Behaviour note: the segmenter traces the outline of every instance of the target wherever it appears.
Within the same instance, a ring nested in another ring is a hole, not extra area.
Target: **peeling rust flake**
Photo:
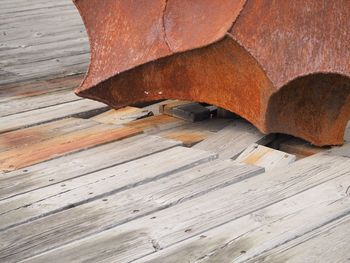
[[[236,113],[248,120],[264,133],[286,133],[305,139],[318,146],[342,144],[346,125],[350,118],[350,0],[306,0],[284,1],[260,0],[151,0],[74,0],[85,24],[89,36],[91,49],[91,59],[89,69],[82,84],[75,90],[78,95],[103,102],[117,109],[134,103],[164,99],[179,99],[210,103]]]

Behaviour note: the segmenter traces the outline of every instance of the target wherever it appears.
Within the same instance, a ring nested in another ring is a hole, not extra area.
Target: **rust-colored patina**
[[[101,101],[115,108],[119,108],[133,103],[171,98],[198,101],[216,105],[237,113],[251,122],[264,133],[281,132],[303,138],[317,145],[342,145],[345,128],[350,116],[350,0],[303,0],[283,1],[261,0],[105,0],[74,0],[81,14],[90,37],[91,55],[91,63],[85,79],[75,93],[81,96]]]

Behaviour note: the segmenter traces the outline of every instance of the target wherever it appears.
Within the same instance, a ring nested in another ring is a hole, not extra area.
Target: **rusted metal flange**
[[[210,103],[237,113],[251,122],[264,133],[282,132],[306,139],[316,145],[337,145],[342,143],[345,128],[350,115],[350,0],[306,0],[284,1],[256,0],[112,0],[74,0],[82,16],[90,39],[91,53],[91,63],[85,79],[76,92],[80,96],[101,101],[115,108],[121,107],[138,102],[172,98]]]

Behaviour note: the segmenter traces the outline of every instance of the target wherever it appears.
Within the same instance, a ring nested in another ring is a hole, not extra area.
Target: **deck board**
[[[164,101],[142,108],[111,110],[104,104],[79,98],[72,91],[81,84],[89,62],[89,42],[82,20],[71,0],[1,0],[0,19],[0,165],[7,173],[0,171],[0,262],[104,262],[167,263],[190,262],[194,263],[271,262],[345,262],[349,260],[349,241],[350,129],[346,131],[344,147],[320,148],[280,135],[269,145],[278,156],[272,155],[262,163],[254,159],[267,149],[259,145],[260,151],[243,164],[232,160],[254,143],[265,145],[275,138],[262,134],[254,127],[240,118],[226,119],[222,114],[204,121],[192,123],[158,113],[167,112],[176,105],[187,103],[180,101]],[[118,131],[135,130],[144,133],[123,139],[118,137]],[[291,164],[285,161],[284,154],[276,150],[298,155],[301,159]],[[249,164],[265,166],[268,171],[277,161],[282,165],[265,173],[263,168]],[[156,116],[148,117],[149,110]]]
[[[61,104],[48,107],[20,113],[7,116],[1,118],[0,127],[0,134],[6,132],[7,132],[48,122],[65,118],[70,117],[86,117],[95,115],[108,109],[106,105],[93,101],[87,100],[76,100],[78,101],[69,102]]]
[[[32,191],[15,197],[0,201],[1,220],[0,229],[15,225],[50,214],[94,200],[122,191],[158,178],[163,177],[175,172],[183,170],[215,158],[215,154],[212,154],[198,150],[177,147],[159,153],[117,166],[106,169],[58,184]],[[163,163],[158,162],[159,158],[164,155]]]
[[[322,156],[311,157],[295,163],[284,169],[260,175],[246,180],[239,184],[234,184],[190,200],[173,207],[154,213],[150,216],[141,218],[100,233],[92,237],[83,239],[57,249],[44,255],[44,260],[54,260],[59,254],[61,259],[68,261],[73,260],[78,254],[80,260],[106,259],[106,255],[110,261],[127,262],[137,259],[159,250],[163,249],[231,221],[283,200],[294,196],[327,181],[349,174],[350,170],[350,160],[346,158],[329,156]],[[124,239],[134,240],[125,248]],[[107,256],[104,252],[107,248],[109,252]]]
[[[34,226],[39,223],[47,230],[46,234],[42,236],[42,241],[46,239],[50,240],[55,239],[55,244],[65,243],[70,239],[76,239],[82,235],[93,234],[96,225],[101,230],[122,224],[127,221],[138,218],[143,215],[147,215],[153,211],[157,211],[178,204],[196,196],[203,195],[214,190],[258,174],[262,170],[258,168],[238,165],[230,161],[215,161],[212,163],[206,163],[187,170],[169,175],[163,178],[118,194],[106,197],[107,200],[97,200],[49,217],[40,219],[29,224],[18,226],[17,230],[23,229],[23,233],[26,237],[35,236],[38,229]],[[48,242],[42,242],[37,248],[38,251],[47,249],[53,245]],[[96,210],[101,211],[101,217],[96,218]],[[62,233],[59,235],[55,234],[56,230]],[[68,219],[74,217],[74,222]],[[16,231],[15,229],[9,229],[9,231]],[[63,219],[66,224],[61,224]],[[173,187],[175,183],[179,187]],[[60,222],[61,226],[55,224]],[[89,226],[83,222],[88,222]],[[29,253],[36,253],[32,251]]]
[[[6,199],[18,195],[22,194],[51,185],[61,183],[74,178],[128,162],[181,145],[180,143],[172,140],[166,140],[162,138],[154,136],[150,136],[138,135],[138,136],[89,149],[87,150],[75,153],[31,166],[24,169],[7,173],[0,177],[0,200]]]

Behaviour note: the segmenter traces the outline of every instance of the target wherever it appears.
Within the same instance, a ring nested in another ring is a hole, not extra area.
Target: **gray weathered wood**
[[[79,254],[79,260],[91,260],[95,259],[106,260],[107,256],[109,261],[126,262],[140,258],[155,251],[165,248],[228,222],[239,218],[258,210],[303,192],[322,183],[350,173],[350,159],[334,156],[319,155],[304,159],[280,170],[262,174],[244,181],[238,184],[231,185],[197,198],[192,199],[176,206],[154,213],[150,216],[141,218],[91,237],[72,243],[45,255],[43,262],[48,259],[53,260],[59,255],[61,260],[73,261]],[[117,246],[127,239],[134,242]],[[120,251],[123,246],[124,254]],[[348,204],[345,209],[349,210]],[[107,249],[108,254],[104,254]]]
[[[350,232],[350,216],[346,216],[314,230],[283,245],[265,253],[258,258],[248,261],[249,263],[258,262],[268,262],[275,263],[280,262],[297,263],[301,262],[316,263],[323,262],[342,263],[349,262],[350,258],[350,244],[349,240]]]
[[[243,163],[259,166],[265,168],[266,171],[269,171],[278,167],[282,167],[290,164],[296,161],[296,156],[281,151],[275,150],[271,148],[256,144],[252,144],[238,156],[236,160]]]
[[[234,158],[249,146],[253,143],[266,144],[272,140],[271,135],[269,136],[263,134],[258,131],[254,126],[247,122],[243,120],[234,120],[232,123],[220,131],[216,134],[201,142],[194,146],[194,148],[211,151],[215,152],[219,154],[220,158]]]
[[[96,147],[91,149],[65,156],[42,163],[31,166],[21,170],[8,173],[0,178],[0,200],[32,191],[36,189],[63,182],[70,179],[104,169],[113,166],[141,158],[145,156],[175,147],[181,143],[171,140],[164,139],[156,136],[148,136],[140,135],[131,138]]]
[[[228,160],[224,160],[200,165],[194,168],[168,176],[159,180],[108,197],[104,200],[99,200],[82,205],[48,217],[43,218],[25,225],[18,226],[16,229],[19,231],[27,238],[33,237],[33,242],[39,242],[35,250],[24,252],[23,257],[43,251],[93,233],[105,229],[115,226],[139,217],[143,215],[151,218],[150,212],[162,209],[178,204],[196,196],[202,195],[219,188],[235,183],[259,173],[262,169],[237,164]],[[18,246],[19,250],[28,244],[24,243]],[[6,231],[11,237],[10,232],[17,231],[14,229]],[[39,241],[34,238],[38,234],[41,236]],[[35,225],[41,225],[40,229]],[[70,220],[74,217],[74,221]]]
[[[73,116],[84,116],[84,117],[96,114],[103,111],[107,110],[109,108],[107,106],[101,103],[90,100],[80,100],[53,106],[12,115],[1,118],[0,125],[0,133],[6,132],[47,122]]]
[[[176,147],[163,152],[157,153],[140,159],[83,176],[57,184],[32,191],[31,192],[0,201],[0,230],[50,214],[61,211],[66,208],[74,206],[121,191],[134,186],[139,185],[158,178],[163,177],[175,172],[180,171],[210,160],[215,159],[217,155],[206,152],[182,147]]]
[[[339,185],[350,184],[350,176],[344,175],[340,177],[317,186],[299,194],[235,220],[208,231],[204,232],[185,241],[155,253],[135,262],[140,263],[151,262],[158,263],[195,262],[207,263],[212,262],[228,263],[235,262],[248,262],[248,259],[258,255],[256,262],[287,262],[294,257],[298,259],[290,262],[337,262],[330,260],[322,261],[323,257],[313,249],[305,243],[301,243],[297,253],[285,253],[283,248],[289,248],[293,251],[293,246],[306,240],[311,236],[308,232],[314,233],[313,229],[328,225],[332,220],[345,215],[350,211],[349,205],[350,201],[347,197],[345,188],[339,189]],[[346,239],[337,240],[334,234],[334,240],[323,241],[325,252],[328,244],[339,244],[339,249],[347,246],[341,245]],[[303,252],[315,257],[303,257]],[[337,254],[333,253],[332,257],[337,258]],[[341,251],[339,255],[345,256]],[[277,256],[280,252],[281,256]]]
[[[22,3],[18,0],[7,3],[2,0],[0,14],[1,26],[0,24],[1,39],[0,48],[1,72],[6,72],[7,74],[0,78],[0,84],[11,83],[61,74],[65,75],[74,72],[85,72],[89,58],[89,47],[83,23],[78,12],[71,1],[67,0],[53,1],[43,1],[37,0],[31,3]]]
[[[16,100],[12,100],[5,102],[0,103],[0,117],[2,117],[32,110],[35,110],[52,106],[65,103],[74,101],[81,100],[81,98],[74,94],[73,90],[68,90],[70,91],[56,92],[47,94],[39,96],[34,96],[20,99]]]

